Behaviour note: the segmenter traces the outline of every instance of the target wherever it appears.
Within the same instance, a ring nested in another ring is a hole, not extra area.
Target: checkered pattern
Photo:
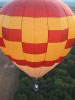
[[[8,57],[11,61],[16,63],[17,65],[24,66],[28,66],[32,68],[39,68],[43,66],[46,67],[52,66],[56,64],[56,63],[60,63],[69,52],[70,51],[75,40],[75,17],[73,13],[69,8],[69,7],[64,4],[63,2],[55,0],[15,0],[6,5],[1,11],[0,14],[0,47],[3,51]],[[51,70],[50,68],[49,70]]]

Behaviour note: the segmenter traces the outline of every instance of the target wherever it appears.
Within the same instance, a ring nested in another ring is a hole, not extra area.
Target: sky
[[[64,0],[62,1],[69,2],[75,2],[75,0]]]
[[[9,1],[7,0],[0,0],[1,1]]]
[[[3,1],[9,1],[7,0],[0,0]]]

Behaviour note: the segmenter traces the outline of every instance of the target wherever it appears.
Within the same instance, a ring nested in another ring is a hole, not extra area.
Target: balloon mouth
[[[17,67],[28,75],[33,78],[37,78],[35,79],[42,77],[50,71],[56,67],[59,63],[55,63],[53,66],[49,66],[47,67],[43,66],[38,68],[32,68],[28,66],[21,66],[17,64],[14,62],[13,62]]]

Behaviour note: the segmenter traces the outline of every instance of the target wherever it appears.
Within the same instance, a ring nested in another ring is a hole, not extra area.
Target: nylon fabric
[[[75,17],[74,15],[68,6],[66,6],[63,2],[56,0],[55,1],[51,0],[16,0],[9,3],[4,7],[3,8],[0,13],[0,47],[7,57],[14,63],[22,70],[30,76],[38,78],[41,77],[51,70],[62,61],[67,55],[70,51],[75,41]]]

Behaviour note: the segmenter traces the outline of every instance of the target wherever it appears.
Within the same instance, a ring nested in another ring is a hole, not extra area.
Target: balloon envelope
[[[0,47],[7,57],[14,63],[22,70],[30,76],[33,77],[40,77],[44,75],[49,71],[53,69],[56,65],[60,63],[69,52],[70,51],[75,40],[75,17],[73,13],[69,7],[61,1],[59,0],[14,0],[10,2],[1,10],[0,15]]]

